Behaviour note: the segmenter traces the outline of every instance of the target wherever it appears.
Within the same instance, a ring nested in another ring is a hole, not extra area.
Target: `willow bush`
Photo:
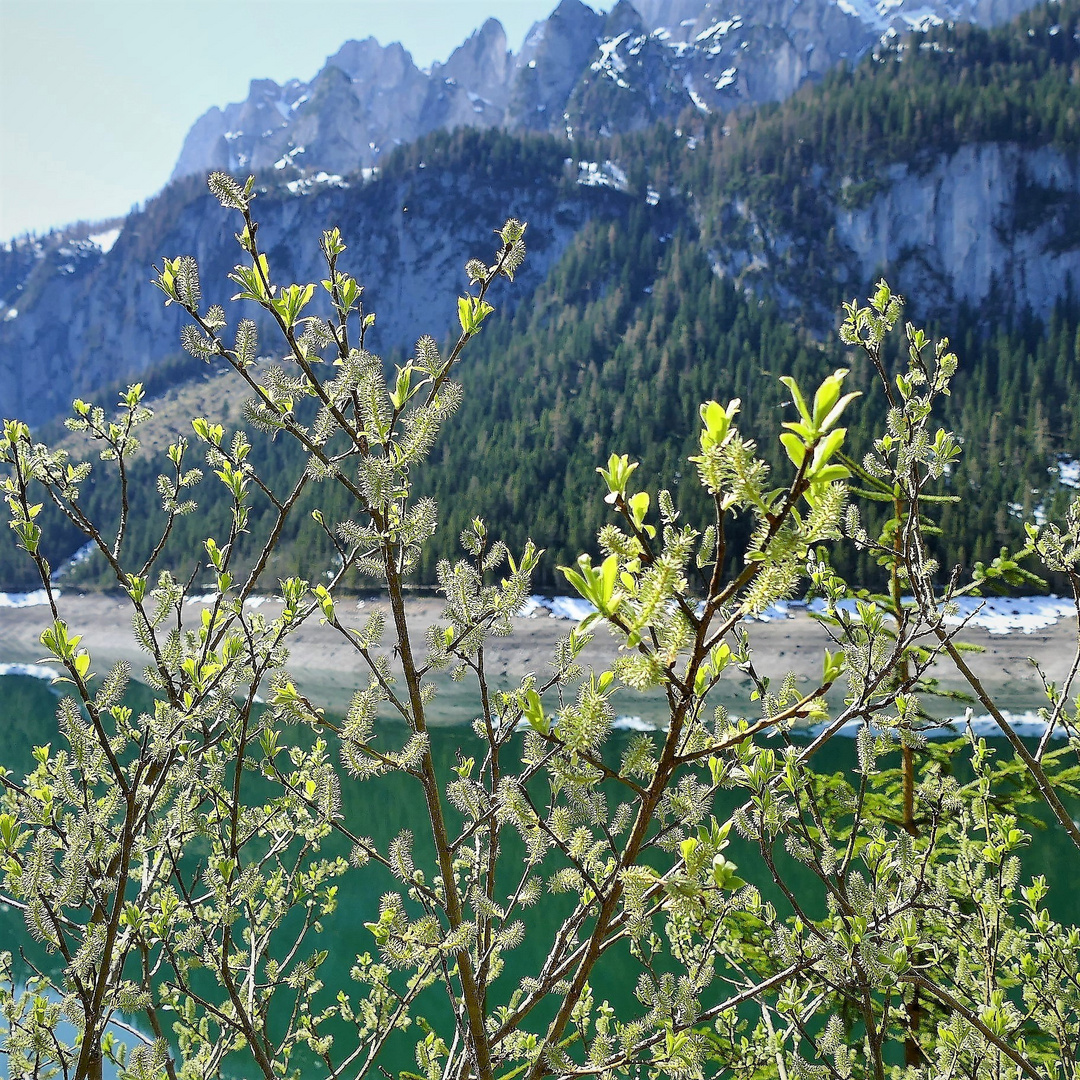
[[[108,1062],[125,1078],[385,1076],[387,1043],[405,1036],[416,1048],[407,1076],[436,1080],[637,1076],[1074,1078],[1077,1074],[1080,931],[1049,917],[1046,879],[1024,862],[1032,801],[1080,848],[1080,833],[1064,802],[1076,793],[1077,712],[1072,685],[1047,686],[1044,738],[1023,742],[968,664],[951,616],[957,597],[1023,580],[1025,557],[1066,576],[1080,598],[1080,502],[1063,528],[1029,526],[1027,548],[966,574],[937,567],[927,550],[935,499],[962,446],[932,419],[958,360],[908,325],[906,365],[887,371],[881,343],[901,323],[902,301],[882,282],[867,306],[848,305],[840,335],[875,366],[889,404],[887,427],[861,463],[845,455],[843,417],[859,406],[838,369],[810,393],[784,378],[791,400],[781,440],[791,468],[774,477],[738,425],[739,401],[703,403],[693,472],[712,502],[708,521],[684,521],[667,490],[651,500],[627,455],[597,469],[611,520],[565,578],[595,611],[559,642],[546,673],[497,691],[484,657],[489,637],[509,634],[542,553],[531,544],[512,553],[477,519],[461,538],[465,557],[438,567],[443,617],[419,640],[406,623],[406,584],[439,513],[412,485],[463,396],[454,371],[489,314],[488,287],[523,263],[525,225],[508,220],[491,263],[470,259],[457,339],[446,355],[425,335],[411,360],[391,373],[364,345],[372,321],[359,285],[339,264],[346,247],[336,229],[322,234],[324,317],[314,314],[319,283],[276,285],[251,212],[254,188],[215,174],[210,187],[241,218],[235,299],[276,326],[281,363],[260,363],[256,322],[204,304],[194,258],[164,258],[155,284],[191,318],[182,342],[193,355],[234,368],[252,395],[235,432],[202,418],[168,449],[159,481],[161,542],[140,566],[126,558],[128,469],[147,410],[134,384],[113,416],[77,400],[69,425],[94,443],[123,493],[118,521],[91,521],[80,498],[92,465],[34,441],[25,423],[6,420],[1,446],[12,529],[48,595],[52,619],[40,638],[66,687],[54,741],[0,773],[2,901],[23,912],[28,933],[56,955],[56,965],[17,980],[10,953],[0,963],[0,1041],[12,1076],[99,1078]],[[48,501],[100,551],[128,603],[155,702],[142,713],[125,702],[129,665],[95,673],[91,646],[69,630],[35,519]],[[193,445],[232,501],[227,533],[205,537],[205,566],[215,582],[212,603],[197,609],[160,557],[176,520],[195,511]],[[367,673],[341,720],[300,691],[288,668],[289,637],[309,618],[331,625]],[[754,651],[754,615],[797,593],[816,598],[832,644],[811,688]],[[337,556],[302,579],[266,580],[277,539],[301,498],[339,484],[351,496],[348,520],[312,515]],[[925,745],[931,665],[954,662],[1007,741],[1005,754],[971,733],[942,747]],[[365,917],[365,939],[346,985],[326,985],[321,929],[337,918],[340,884],[377,866],[397,883]],[[408,778],[431,835],[422,845],[407,831],[380,847],[342,810],[343,785],[379,786],[390,773]],[[452,769],[435,759],[428,730],[445,673],[476,683],[478,714]],[[611,752],[613,700],[660,690],[669,709],[666,727]],[[889,573],[890,591],[876,596],[837,576],[827,552],[841,542],[871,550]],[[256,431],[301,444],[308,465],[286,490],[260,480]],[[565,912],[528,971],[513,957],[549,893]],[[392,618],[358,616],[340,592],[348,575],[362,574],[385,590]],[[814,753],[855,724],[859,764],[848,776],[815,772]],[[611,1006],[602,963],[614,953],[638,970],[634,1009]],[[593,633],[611,634],[620,648],[610,670],[584,672],[578,659]],[[233,558],[256,505],[273,507],[249,566]],[[739,716],[711,704],[711,691],[739,674],[751,682]],[[753,536],[734,573],[724,574],[730,522],[750,520]],[[895,511],[878,536],[862,527],[859,505],[885,500]],[[738,868],[725,854],[733,831],[758,850],[760,865]],[[274,619],[245,603],[262,590],[283,600]],[[735,813],[716,815],[720,790],[737,794]],[[349,858],[323,853],[335,836]],[[774,886],[772,903],[749,878]]]

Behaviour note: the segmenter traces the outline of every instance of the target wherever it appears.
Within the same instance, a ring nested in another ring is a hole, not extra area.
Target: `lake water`
[[[54,719],[59,696],[39,670],[8,666],[0,676],[0,762],[20,775],[29,769],[33,746],[47,742],[58,743]],[[344,817],[383,848],[403,828],[414,831],[418,866],[431,851],[418,787],[412,778],[396,774],[364,783],[343,779],[342,801]],[[322,971],[325,983],[349,986],[348,973],[357,952],[372,950],[373,941],[363,922],[377,919],[379,896],[397,885],[381,868],[370,866],[361,871],[351,871],[341,880],[341,901],[337,915],[327,920],[325,932],[311,946],[329,950],[330,959]],[[1025,875],[1040,872],[1047,875],[1051,888],[1050,907],[1057,918],[1080,922],[1080,890],[1076,890],[1072,872],[1076,856],[1062,830],[1053,826],[1035,833],[1030,851],[1025,858]],[[545,945],[568,909],[565,897],[547,897],[533,910],[526,942],[508,957],[508,971],[503,980],[509,988],[520,976],[538,970],[547,956]],[[632,992],[638,972],[635,960],[612,952],[596,983],[599,997],[608,997],[617,1008],[634,1009]],[[458,752],[474,753],[480,747],[469,726],[458,725],[432,728],[433,749],[441,775],[447,774]],[[39,963],[55,970],[55,959],[46,956],[29,939],[18,911],[0,909],[0,948],[17,952],[21,946]],[[763,894],[786,913],[784,903],[761,872],[759,853],[734,835],[729,855],[740,867],[740,873],[761,887]],[[856,763],[853,739],[835,738],[815,756],[815,767],[821,772],[852,771]],[[622,729],[613,732],[606,755],[615,761],[640,724],[625,720]],[[803,868],[789,864],[794,879],[804,885],[811,895],[820,897],[821,885]],[[402,1042],[388,1065],[396,1069],[411,1066],[411,1052]],[[717,817],[737,805],[738,793],[724,791],[718,799]],[[433,998],[426,1013],[433,1022],[448,1018],[444,1006]],[[135,704],[149,693],[143,687],[134,686]],[[508,839],[508,853],[513,856],[515,837]],[[884,759],[882,767],[894,767],[894,763]]]

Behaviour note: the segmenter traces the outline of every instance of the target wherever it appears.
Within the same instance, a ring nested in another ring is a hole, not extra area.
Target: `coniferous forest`
[[[669,126],[589,142],[468,130],[435,134],[392,153],[377,182],[390,183],[417,173],[466,175],[478,188],[502,176],[545,175],[572,186],[579,161],[616,161],[632,195],[620,216],[587,224],[533,295],[488,321],[461,376],[466,388],[458,440],[445,444],[422,483],[442,508],[442,526],[415,573],[415,584],[431,585],[437,561],[454,554],[461,531],[478,512],[513,546],[529,535],[548,551],[536,580],[549,589],[558,581],[556,567],[589,546],[596,532],[595,469],[611,450],[630,453],[690,504],[700,496],[679,485],[699,401],[737,396],[766,456],[779,454],[774,437],[791,408],[774,375],[784,371],[809,380],[852,362],[854,383],[866,391],[872,378],[835,338],[840,302],[868,289],[821,220],[872,198],[890,164],[926,169],[964,145],[992,142],[1075,151],[1080,145],[1080,1],[1038,6],[1016,23],[996,30],[947,25],[882,46],[852,69],[841,68],[784,102],[715,117],[687,111],[674,134]],[[917,295],[908,297],[911,317],[950,337],[961,364],[946,418],[965,439],[965,455],[940,492],[971,491],[961,512],[943,502],[938,542],[943,569],[992,559],[1002,546],[1020,543],[1025,516],[1061,516],[1071,493],[1058,466],[1080,455],[1080,302],[1065,298],[1044,321],[1011,303],[1004,291],[976,311]],[[754,229],[785,238],[765,271],[753,278],[715,271],[716,251]],[[1017,210],[1033,224],[1055,215],[1061,246],[1074,243],[1080,210],[1051,189],[1032,189]],[[275,566],[278,577],[300,570],[300,551],[327,554],[321,529],[300,515]],[[281,479],[304,466],[296,450],[255,433],[268,477]],[[850,415],[852,453],[858,458],[883,416],[869,394]],[[148,545],[157,465],[143,461],[146,476],[132,486],[146,505],[133,515],[134,543],[144,521]],[[194,568],[192,538],[180,522],[170,543],[177,568],[185,578]],[[203,482],[193,494],[210,521],[227,513],[213,484]],[[177,359],[147,385],[202,375],[200,361]],[[6,546],[0,554],[0,579],[17,588],[27,570]],[[87,491],[89,503],[103,511],[116,496],[107,485]],[[56,565],[76,538],[57,521]],[[73,572],[73,579],[93,582],[104,570],[93,559]],[[843,570],[872,581],[878,570],[870,560]],[[99,396],[112,403],[117,386]]]

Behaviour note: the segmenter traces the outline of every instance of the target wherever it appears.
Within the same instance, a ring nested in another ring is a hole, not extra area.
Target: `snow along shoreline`
[[[1008,597],[962,597],[955,601],[957,613],[946,617],[946,624],[959,625],[963,622],[982,628],[991,635],[998,636],[1018,632],[1029,634],[1051,627],[1057,620],[1075,613],[1074,601],[1052,594],[1048,596]],[[552,618],[579,621],[593,613],[594,609],[584,598],[562,596],[550,597],[534,595],[529,598],[519,616],[534,618],[545,612]],[[795,618],[798,611],[817,613],[825,610],[824,601],[816,600],[808,604],[802,601],[780,601],[753,618],[759,622],[771,622]],[[844,600],[837,606],[853,615],[856,611],[856,601]]]
[[[953,739],[963,736],[969,726],[976,737],[999,738],[1004,736],[995,719],[988,714],[974,716],[970,709],[966,715],[939,719],[932,725],[919,730],[926,739]],[[1029,710],[1022,713],[1001,710],[1002,715],[1019,737],[1034,739],[1040,738],[1046,733],[1047,723],[1037,712]],[[614,730],[641,732],[655,732],[663,729],[636,715],[623,715],[615,718],[612,724]],[[833,733],[834,737],[855,738],[863,727],[863,722],[852,720],[843,725]],[[798,739],[816,737],[826,729],[827,725],[819,724],[814,726],[793,728],[790,733]],[[1057,739],[1069,737],[1067,731],[1058,722],[1051,737]],[[890,730],[871,725],[872,734],[890,735]]]
[[[981,628],[994,637],[1015,633],[1030,634],[1054,625],[1058,620],[1073,615],[1076,609],[1072,600],[1052,594],[1047,596],[1007,597],[962,597],[955,601],[957,613],[946,617],[947,624],[959,626],[962,622]],[[594,612],[593,607],[581,597],[532,595],[517,616],[521,618],[537,618],[544,615],[559,620],[581,621]],[[760,622],[772,622],[795,618],[800,611],[821,612],[825,606],[821,599],[809,603],[794,600],[778,602],[752,618]],[[48,605],[48,598],[44,589],[28,592],[0,592],[0,608],[24,608]],[[216,598],[214,594],[188,596],[187,604],[212,604]],[[249,598],[248,605],[255,608],[277,597],[258,595]],[[857,602],[846,599],[837,606],[854,615]],[[60,590],[54,590],[54,596],[61,596]]]

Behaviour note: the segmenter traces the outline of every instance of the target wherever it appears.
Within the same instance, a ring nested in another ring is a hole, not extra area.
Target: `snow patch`
[[[582,186],[593,187],[609,187],[619,191],[624,192],[628,190],[628,177],[622,169],[610,160],[605,160],[602,164],[595,162],[579,162],[577,183]]]
[[[307,193],[313,188],[319,186],[331,186],[348,189],[349,185],[339,174],[329,174],[324,171],[319,171],[314,176],[292,181],[286,184],[287,189],[294,195],[302,195]]]
[[[956,625],[977,611],[971,622],[995,636],[1004,635],[1017,631],[1027,634],[1052,626],[1057,620],[1075,612],[1073,601],[1053,595],[1042,597],[1003,598],[999,597],[986,598],[962,597],[955,602],[959,613],[945,618],[947,624]]]
[[[795,618],[796,611],[803,611],[807,609],[807,604],[803,601],[790,600],[786,601],[778,601],[752,617],[757,621],[764,622],[781,621]]]
[[[715,86],[718,91],[734,83],[737,75],[737,68],[732,67],[723,71],[720,78],[716,82]]]
[[[922,9],[910,14],[902,13],[901,17],[912,32],[924,32],[933,27],[944,25],[944,20],[932,10]],[[933,43],[940,51],[940,46],[937,42]]]
[[[869,0],[834,0],[836,6],[841,12],[873,26],[878,29],[885,30],[885,24],[880,13]]]
[[[534,595],[529,597],[522,609],[518,612],[518,617],[538,618],[543,611],[553,618],[580,622],[595,612],[595,608],[582,598],[562,596],[550,597]]]
[[[46,680],[50,682],[57,678],[58,672],[54,669],[43,665],[26,663],[0,663],[0,677],[9,676],[22,676]]]
[[[996,720],[988,714],[976,715],[969,709],[965,715],[938,720],[933,725],[920,728],[921,733],[928,738],[949,739],[961,736],[969,725],[976,737],[1003,737],[1002,731]],[[1026,738],[1039,738],[1047,731],[1047,721],[1038,713],[1030,710],[1019,714],[1003,709],[1000,713],[1017,735]],[[833,733],[842,737],[856,737],[863,726],[863,721],[852,720]],[[813,736],[820,735],[829,725],[824,722],[808,729],[808,733]],[[1066,738],[1068,733],[1059,723],[1054,729],[1052,738]],[[891,729],[871,726],[874,734],[892,734]]]
[[[627,67],[625,60],[618,54],[618,47],[630,37],[631,32],[627,31],[615,38],[603,40],[599,44],[600,57],[590,65],[590,70],[597,73],[601,73],[610,78],[621,88],[630,89],[629,84],[621,77]]]
[[[1059,481],[1062,485],[1076,489],[1080,489],[1080,461],[1064,456],[1059,458],[1056,467]],[[1049,471],[1054,472],[1053,466]]]
[[[188,596],[185,601],[186,605],[202,604],[208,606],[214,605],[219,600],[219,594],[215,593],[206,593],[196,595]]]
[[[690,76],[686,75],[683,82],[684,87],[694,105],[702,112],[708,114],[710,110],[707,104],[696,92],[693,86]]]
[[[1003,636],[1017,631],[1028,634],[1050,627],[1059,619],[1075,612],[1073,601],[1052,594],[1048,596],[1008,597],[960,597],[953,601],[957,613],[944,617],[945,624],[955,626],[964,623],[982,628],[994,636]],[[857,609],[855,600],[842,600],[835,606],[853,617],[857,617]],[[825,604],[820,598],[809,603],[809,611],[820,614],[825,611]],[[904,598],[905,602],[910,602],[910,598]]]
[[[121,227],[114,227],[114,228],[95,234],[90,235],[87,239],[92,244],[99,248],[103,254],[107,254],[111,250],[119,236],[121,231]]]
[[[1018,632],[1029,634],[1048,628],[1062,618],[1075,614],[1074,601],[1055,595],[1011,598],[1003,597],[962,597],[954,601],[956,613],[945,618],[947,625],[958,625],[962,622],[979,627],[996,636]],[[527,618],[535,618],[545,614],[555,618],[581,621],[596,611],[587,601],[578,597],[548,597],[533,594],[517,615]],[[765,623],[796,618],[799,612],[823,613],[827,608],[823,600],[817,599],[808,604],[800,600],[779,601],[751,617],[756,621]],[[853,617],[857,617],[857,605],[855,600],[844,600],[837,603],[838,608]]]
[[[93,541],[89,541],[71,555],[52,575],[52,581],[58,581],[76,567],[87,561],[97,549],[97,545]]]
[[[681,41],[664,42],[667,47],[674,51],[676,58],[680,59],[689,52],[696,52],[695,48],[692,43]]]
[[[2,320],[6,322],[17,318],[18,314],[18,309],[13,307],[6,311]]]
[[[729,19],[716,22],[694,37],[694,42],[703,42],[713,37],[722,37],[734,30],[740,29],[743,25],[742,18],[739,14]]]
[[[305,146],[300,146],[292,149],[285,153],[281,158],[274,162],[274,167],[277,171],[283,169],[289,165],[294,164],[293,160],[295,156],[305,153]]]
[[[16,593],[0,593],[0,608],[23,608],[48,605],[49,601],[49,596],[43,588],[32,592]],[[53,590],[53,597],[60,597],[59,591]]]
[[[611,725],[614,730],[622,730],[642,732],[651,732],[659,730],[657,726],[649,723],[637,715],[622,715],[616,717]]]

